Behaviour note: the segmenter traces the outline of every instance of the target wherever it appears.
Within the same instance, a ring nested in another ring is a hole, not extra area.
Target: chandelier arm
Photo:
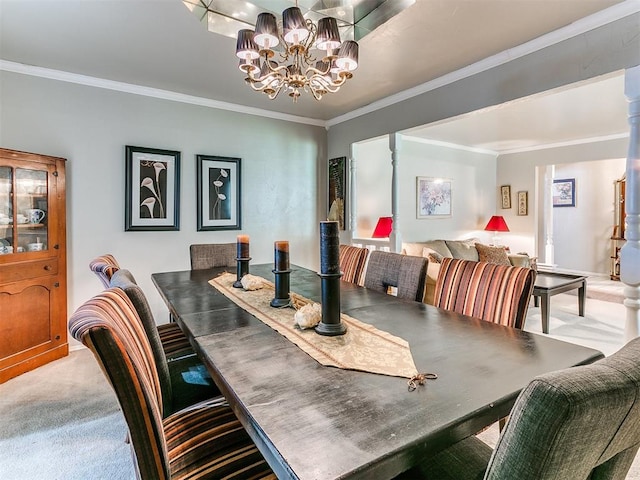
[[[344,82],[337,84],[332,82],[328,82],[323,78],[317,78],[312,77],[312,80],[322,87],[322,89],[330,93],[336,93],[340,88],[340,87]],[[311,80],[309,84],[311,89],[318,89],[311,83]]]

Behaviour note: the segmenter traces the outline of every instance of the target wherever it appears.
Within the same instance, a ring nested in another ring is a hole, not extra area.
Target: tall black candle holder
[[[321,295],[322,317],[321,322],[315,327],[315,331],[319,334],[327,336],[336,336],[345,334],[347,329],[341,319],[340,304],[340,279],[343,273],[333,274],[326,274],[320,273],[321,283]]]
[[[275,269],[271,271],[274,273],[275,281],[275,295],[269,304],[273,307],[279,308],[288,306],[291,302],[290,295],[290,275],[291,271],[290,269],[284,270],[277,270]]]
[[[241,281],[242,277],[249,273],[249,262],[251,259],[251,257],[237,257],[237,280],[233,283],[233,287],[238,288],[243,288]]]
[[[315,327],[315,331],[319,334],[329,336],[345,335],[347,329],[341,319],[340,308],[340,279],[342,275],[339,263],[339,236],[338,223],[334,221],[320,222],[320,256],[321,272],[318,274],[321,279],[321,299],[322,313],[321,322]]]

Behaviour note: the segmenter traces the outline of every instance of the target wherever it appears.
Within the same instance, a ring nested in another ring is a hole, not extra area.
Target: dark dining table
[[[233,268],[155,273],[152,279],[174,318],[186,334],[234,411],[276,474],[281,479],[390,479],[426,458],[490,425],[508,415],[521,389],[536,375],[597,360],[604,356],[599,351],[536,334],[483,321],[417,302],[407,301],[341,281],[341,312],[408,341],[418,371],[436,373],[439,377],[409,392],[406,378],[389,376],[323,366],[285,338],[219,292],[207,282],[223,271],[236,272]],[[292,265],[291,291],[319,303],[321,296],[320,278],[314,271]],[[250,273],[273,281],[272,265],[250,265]]]

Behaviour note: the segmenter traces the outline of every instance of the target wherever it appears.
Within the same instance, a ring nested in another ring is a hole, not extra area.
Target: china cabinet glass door
[[[15,168],[3,166],[0,170],[0,254],[14,254],[47,250],[49,237],[47,224],[48,200],[47,170],[42,170],[22,168]]]

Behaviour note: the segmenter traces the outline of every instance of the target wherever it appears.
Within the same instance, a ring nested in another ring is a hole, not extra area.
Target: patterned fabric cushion
[[[363,281],[363,275],[369,252],[368,249],[348,245],[340,244],[339,249],[339,256],[340,268],[343,274],[341,278],[344,281],[361,285]]]
[[[109,281],[114,272],[120,268],[118,263],[112,254],[106,254],[95,258],[95,259],[90,262],[89,266],[99,279],[105,288],[109,288]]]
[[[220,244],[196,244],[190,245],[191,270],[207,269],[217,267],[231,267],[236,266],[237,262],[236,258],[237,250],[237,243],[224,243]]]
[[[381,292],[386,293],[390,286],[397,287],[397,297],[421,302],[424,296],[424,290],[427,260],[424,258],[379,251],[372,251],[370,255],[365,275],[364,286]]]
[[[488,321],[517,328],[522,328],[535,281],[536,271],[526,268],[455,259],[444,258],[441,265],[435,289],[434,305],[446,309]]]
[[[484,262],[497,264],[502,265],[512,265],[508,257],[507,252],[504,247],[498,246],[490,246],[477,243],[474,245],[478,252],[479,261]]]
[[[445,240],[447,246],[451,252],[453,258],[469,260],[478,261],[478,253],[474,245],[480,240],[477,238],[471,238],[464,240]]]
[[[139,479],[174,480],[220,478],[243,479],[276,478],[230,409],[221,398],[201,403],[175,413],[163,421],[159,379],[150,346],[133,305],[121,289],[113,288],[105,291],[85,303],[70,317],[69,326],[71,334],[91,350],[114,390],[126,420]]]

